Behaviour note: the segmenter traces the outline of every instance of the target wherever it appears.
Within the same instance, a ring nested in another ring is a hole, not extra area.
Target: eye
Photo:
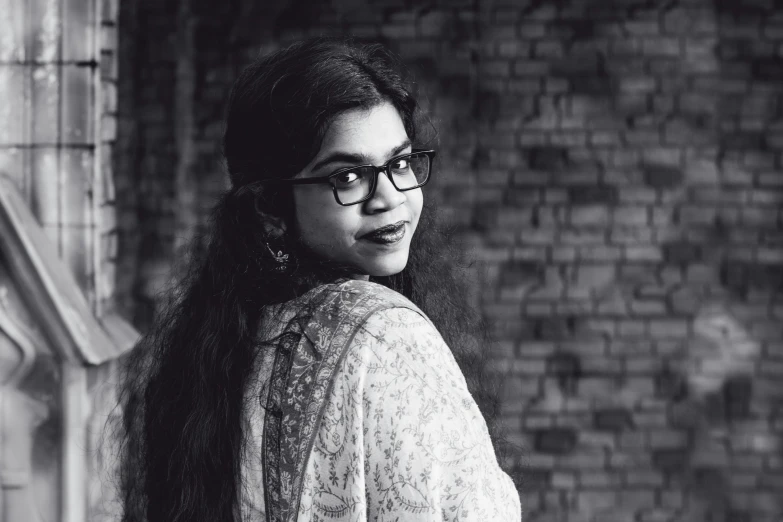
[[[390,167],[392,171],[399,172],[406,172],[410,167],[408,158],[401,158],[391,163]]]
[[[338,174],[334,179],[338,186],[346,186],[351,184],[359,180],[360,176],[357,172],[352,171],[348,171]]]

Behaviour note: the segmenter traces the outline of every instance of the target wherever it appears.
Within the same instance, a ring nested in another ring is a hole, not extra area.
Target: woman
[[[243,72],[231,92],[224,139],[224,153],[232,185],[215,207],[209,245],[202,259],[194,261],[156,325],[129,359],[126,375],[122,475],[124,521],[463,520],[520,520],[519,499],[511,480],[499,467],[489,433],[499,442],[493,421],[488,428],[471,392],[492,422],[497,405],[484,377],[475,335],[485,335],[465,304],[458,265],[448,265],[450,239],[434,223],[431,206],[423,206],[422,186],[429,180],[434,151],[412,148],[421,141],[416,104],[383,48],[321,38],[300,43],[257,61]]]

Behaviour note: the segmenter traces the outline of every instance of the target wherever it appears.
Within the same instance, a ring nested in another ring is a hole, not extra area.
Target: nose
[[[386,172],[379,172],[375,192],[372,198],[367,201],[366,206],[367,212],[371,213],[378,212],[395,208],[405,202],[407,197],[404,193],[399,191],[395,188]]]

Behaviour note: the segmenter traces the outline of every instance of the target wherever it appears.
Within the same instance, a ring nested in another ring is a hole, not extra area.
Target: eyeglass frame
[[[435,150],[414,149],[409,153],[401,154],[389,159],[384,165],[378,166],[369,164],[363,165],[357,165],[341,168],[326,176],[313,177],[309,178],[291,178],[275,179],[273,178],[258,180],[258,183],[287,184],[293,185],[306,184],[316,184],[329,183],[332,187],[334,196],[337,203],[342,206],[350,206],[368,201],[374,197],[378,184],[378,176],[381,172],[385,173],[394,187],[398,192],[403,192],[415,189],[420,188],[428,183],[431,177],[433,160],[436,154]],[[372,168],[374,173],[373,177],[371,190],[367,196],[355,202],[345,204],[340,202],[337,192],[337,187],[330,181],[337,176],[344,173],[349,172],[359,168]],[[412,155],[423,154],[428,158],[428,170],[427,177],[424,182],[413,187],[402,189],[397,187],[389,170],[391,163]]]

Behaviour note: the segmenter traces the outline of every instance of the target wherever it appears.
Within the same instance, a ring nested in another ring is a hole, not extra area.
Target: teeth
[[[367,237],[374,239],[378,239],[387,241],[391,241],[396,239],[400,237],[404,234],[404,229],[402,226],[394,231],[387,231],[373,234]]]
[[[397,228],[393,229],[389,229],[376,233],[379,235],[395,235],[399,233],[400,232],[400,228]]]
[[[382,237],[395,236],[400,234],[403,230],[403,226],[400,226],[392,229],[388,229],[381,231],[377,232],[371,235],[371,237]]]
[[[402,225],[398,225],[398,226],[388,228],[383,230],[381,233],[391,233],[398,232],[402,227]]]

